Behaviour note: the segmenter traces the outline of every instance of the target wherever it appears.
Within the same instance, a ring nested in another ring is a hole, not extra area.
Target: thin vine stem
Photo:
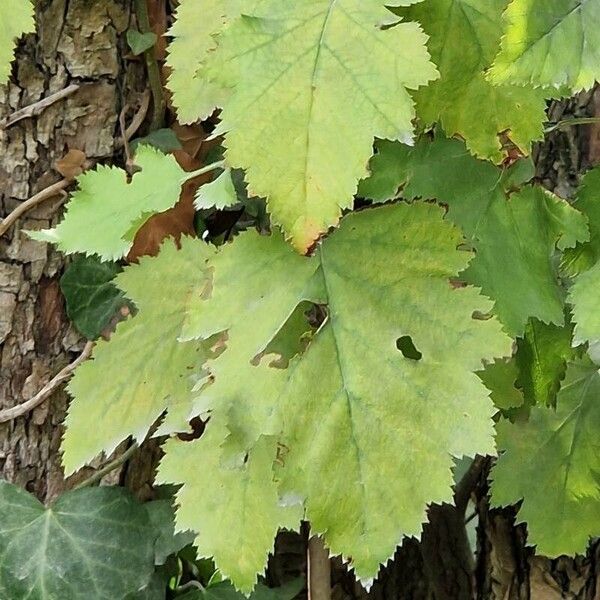
[[[146,63],[148,78],[153,99],[153,116],[150,128],[151,131],[157,130],[163,127],[166,107],[166,102],[158,63],[155,56],[155,49],[153,45],[143,53]],[[148,12],[147,0],[135,0],[135,12],[139,29],[142,34],[151,33],[151,29]]]
[[[600,117],[580,117],[576,118],[562,120],[556,123],[551,125],[545,129],[545,133],[550,133],[554,131],[559,129],[563,129],[572,126],[584,125],[593,124],[600,124]]]
[[[188,181],[202,175],[206,174],[215,170],[224,168],[225,164],[225,161],[217,161],[219,162],[212,163],[192,172],[186,173],[184,181]]]
[[[125,463],[130,459],[139,447],[138,443],[133,443],[123,454],[107,464],[88,478],[74,487],[75,490],[91,486],[101,481],[102,478]]]

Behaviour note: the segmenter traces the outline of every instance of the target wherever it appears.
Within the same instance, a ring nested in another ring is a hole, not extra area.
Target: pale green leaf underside
[[[527,423],[501,421],[498,425],[498,446],[502,453],[492,472],[492,499],[494,504],[504,506],[523,500],[518,519],[527,522],[530,543],[537,546],[537,553],[554,557],[564,554],[570,555],[585,552],[589,538],[600,535],[600,491],[598,485],[598,474],[600,470],[600,448],[598,444],[598,432],[600,428],[600,375],[596,367],[584,361],[569,364],[566,378],[558,395],[557,408],[534,407]]]
[[[339,229],[319,247],[314,258],[296,255],[279,236],[261,237],[251,232],[243,235],[208,262],[214,273],[211,299],[193,302],[184,335],[205,337],[227,329],[227,347],[220,357],[206,365],[215,381],[200,391],[199,403],[213,415],[210,423],[226,423],[229,433],[223,448],[223,460],[230,461],[232,448],[238,451],[253,447],[261,433],[277,435],[284,449],[278,472],[280,497],[302,500],[314,531],[322,533],[332,552],[350,558],[355,571],[362,580],[373,578],[404,535],[419,535],[429,501],[451,501],[452,456],[494,453],[491,431],[492,406],[485,388],[475,374],[484,359],[510,354],[510,342],[495,319],[483,321],[472,318],[474,311],[489,311],[492,305],[473,288],[453,289],[447,280],[466,266],[471,254],[456,249],[461,239],[458,231],[442,219],[443,210],[430,204],[385,206],[346,217]],[[287,369],[270,368],[266,359],[256,366],[249,362],[266,347],[298,304],[307,299],[326,305],[329,317],[302,354],[292,359]],[[418,361],[405,358],[396,347],[396,339],[409,334],[423,357]],[[199,519],[195,528],[201,532],[204,524]],[[182,510],[193,512],[193,504]]]
[[[138,441],[143,440],[151,426],[162,413],[167,412],[157,433],[162,434],[187,430],[192,404],[192,387],[201,376],[202,366],[206,358],[206,350],[203,344],[196,341],[181,344],[177,341],[185,315],[185,306],[191,295],[199,293],[205,283],[203,264],[208,254],[208,247],[199,240],[184,239],[179,252],[171,240],[164,244],[157,258],[141,258],[140,264],[127,267],[117,278],[116,283],[138,307],[139,314],[119,325],[109,342],[99,341],[94,351],[93,359],[80,366],[68,386],[72,399],[65,422],[66,430],[63,441],[63,465],[68,475],[90,461],[102,451],[109,455],[122,440],[131,435]]]
[[[500,51],[489,73],[490,80],[495,83],[505,83],[509,82],[534,86],[560,87],[567,86],[574,92],[591,88],[600,77],[600,0],[512,0],[504,14],[505,30]]]
[[[542,137],[546,103],[544,91],[510,85],[495,86],[486,80],[485,71],[492,63],[500,42],[502,14],[507,0],[427,0],[402,13],[419,22],[430,37],[428,46],[433,60],[440,72],[440,79],[415,94],[417,102],[417,114],[427,125],[439,121],[448,135],[459,134],[466,140],[467,147],[475,155],[499,161],[502,157],[499,134],[506,132],[510,138],[525,154],[529,154],[531,142]]]
[[[154,571],[154,536],[145,507],[136,502],[130,494],[123,489],[107,487],[89,488],[66,493],[47,509],[27,492],[3,481],[0,485],[0,513],[2,517],[0,525],[0,596],[8,600],[54,600],[58,599],[81,600],[113,600],[121,598],[147,584]]]
[[[194,205],[197,210],[203,209],[214,208],[221,210],[234,205],[238,202],[238,198],[230,169],[225,169],[215,180],[201,186],[196,194]]]
[[[16,41],[22,34],[32,32],[35,26],[33,5],[30,0],[7,0],[0,3],[0,85],[5,84],[10,72],[10,65],[13,59],[13,54]]]
[[[394,196],[403,185],[401,195],[406,198],[436,199],[449,205],[448,217],[462,229],[468,242],[476,249],[476,255],[463,275],[468,282],[481,287],[484,293],[495,300],[495,311],[510,335],[521,335],[529,317],[561,325],[564,321],[564,302],[554,258],[557,247],[562,250],[590,238],[585,217],[566,202],[536,187],[522,186],[533,174],[528,161],[521,161],[504,171],[487,162],[472,157],[461,141],[439,138],[433,142],[421,141],[413,148],[404,145],[385,142],[379,144],[379,152],[371,162],[372,180],[368,179],[361,184],[361,193],[381,201]],[[521,191],[509,192],[520,187]]]
[[[426,37],[416,23],[403,22],[386,30],[378,26],[391,17],[382,0],[301,0],[294,2],[268,0],[235,21],[223,32],[209,69],[213,78],[234,89],[224,107],[220,131],[226,132],[226,158],[231,166],[245,168],[250,194],[266,197],[274,222],[281,225],[297,250],[305,251],[319,235],[338,222],[342,209],[351,206],[358,180],[365,176],[374,136],[407,141],[412,138],[413,102],[407,90],[417,88],[438,76],[425,47]]]
[[[96,254],[104,260],[114,260],[124,257],[131,248],[136,231],[154,214],[168,210],[177,203],[185,173],[179,166],[173,156],[164,154],[149,146],[140,146],[135,158],[135,164],[143,170],[134,174],[131,183],[127,184],[127,174],[120,168],[100,166],[94,171],[83,174],[77,179],[79,187],[67,205],[63,220],[53,229],[27,233],[34,239],[56,244],[59,249],[68,254],[79,252],[89,255]]]

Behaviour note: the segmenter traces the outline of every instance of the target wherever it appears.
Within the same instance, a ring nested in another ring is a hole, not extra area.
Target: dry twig
[[[74,361],[65,367],[32,398],[23,403],[13,407],[0,411],[0,423],[13,420],[30,412],[45,401],[62,383],[69,379],[75,369],[83,362],[88,359],[94,346],[93,342],[88,341],[79,357]]]

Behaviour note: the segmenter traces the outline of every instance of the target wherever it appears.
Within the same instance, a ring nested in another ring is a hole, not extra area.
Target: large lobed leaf
[[[231,465],[231,451],[252,454],[264,443],[260,433],[276,436],[280,443],[276,471],[280,504],[302,502],[315,533],[321,533],[333,553],[347,556],[360,579],[369,580],[392,554],[404,535],[419,535],[428,503],[452,500],[452,456],[494,453],[491,419],[494,409],[485,388],[474,372],[482,368],[482,361],[510,353],[510,342],[495,319],[479,320],[473,314],[490,311],[491,303],[472,288],[453,289],[448,280],[464,268],[472,255],[456,249],[462,239],[458,230],[442,219],[443,211],[431,204],[385,206],[346,217],[339,231],[323,242],[312,259],[296,255],[279,236],[263,237],[248,232],[208,262],[214,272],[211,297],[193,302],[185,334],[206,338],[226,328],[226,349],[207,365],[214,382],[200,390],[200,405],[212,415],[207,429],[218,428],[223,445],[220,466]],[[222,486],[201,486],[207,476],[221,482],[222,475],[191,468],[185,442],[169,444],[160,479],[185,483],[179,497],[184,518],[182,526],[195,528],[204,547],[223,546],[221,521],[227,522],[229,535],[244,541],[242,515],[251,514],[253,519],[273,532],[277,525],[272,500],[258,513],[249,504],[221,501]],[[328,317],[303,353],[291,359],[286,370],[255,361],[305,298],[327,306]],[[235,585],[246,586],[258,563],[238,565],[241,541],[221,547],[217,565],[227,564]],[[246,493],[246,503],[273,483],[272,471],[268,468]],[[398,338],[410,337],[421,356],[418,360],[404,356],[397,348]],[[208,503],[212,510],[197,511],[198,502]],[[263,544],[262,557],[271,548]],[[237,468],[248,469],[242,459]],[[236,574],[229,565],[238,564]]]
[[[559,281],[555,257],[557,250],[564,250],[590,238],[585,217],[566,202],[538,187],[523,185],[533,174],[529,161],[520,161],[504,171],[490,163],[472,157],[461,141],[440,138],[431,143],[423,139],[414,148],[391,142],[379,143],[379,152],[371,162],[372,177],[362,183],[360,193],[380,201],[396,196],[400,187],[403,198],[436,199],[448,205],[448,218],[461,227],[469,244],[476,250],[476,256],[462,276],[470,283],[481,287],[484,293],[495,300],[495,311],[510,335],[521,335],[529,318],[534,317],[544,322],[562,325],[564,321],[564,293]]]
[[[509,83],[554,87],[568,86],[573,92],[591,88],[600,77],[600,1],[596,0],[512,0],[504,14],[505,28],[501,49],[489,73],[492,82],[502,84]]]
[[[66,493],[50,506],[45,508],[34,496],[2,480],[0,484],[0,596],[9,600],[54,600],[59,598],[63,600],[118,600],[146,585],[154,572],[154,535],[145,506],[138,503],[126,490],[111,487],[87,488]]]
[[[34,9],[31,0],[20,0],[18,1],[3,1],[0,5],[0,85],[4,84],[10,73],[10,65],[13,59],[13,53],[16,41],[22,34],[32,32],[35,26],[34,19]]]
[[[66,430],[63,442],[63,463],[67,474],[75,471],[103,451],[110,454],[122,440],[130,435],[141,441],[159,416],[167,411],[158,433],[187,430],[194,383],[202,377],[202,365],[206,358],[206,347],[200,342],[179,343],[177,339],[185,316],[185,308],[189,298],[204,287],[206,278],[203,264],[209,249],[203,242],[184,238],[179,252],[172,241],[166,242],[157,258],[142,257],[139,265],[130,266],[117,276],[116,283],[138,308],[139,314],[119,326],[109,342],[99,340],[92,359],[79,367],[67,388],[73,397],[66,419]]]
[[[136,232],[153,214],[165,211],[174,206],[179,199],[181,186],[185,179],[185,173],[179,166],[173,156],[166,155],[149,146],[140,146],[135,158],[136,164],[142,171],[134,174],[130,184],[126,172],[119,168],[102,166],[77,178],[79,189],[73,195],[67,206],[63,220],[53,229],[27,232],[34,239],[56,244],[59,249],[68,254],[79,252],[89,255],[96,254],[104,260],[113,260],[121,258],[131,249]]]
[[[600,470],[600,448],[598,444],[598,432],[600,428],[600,376],[597,366],[583,360],[569,364],[566,377],[558,396],[556,409],[541,406],[533,408],[528,422],[511,423],[503,419],[498,425],[498,445],[502,452],[492,472],[492,499],[495,505],[505,506],[523,500],[519,513],[520,520],[528,522],[529,542],[536,545],[538,553],[554,557],[563,554],[583,553],[590,537],[600,536],[600,490],[598,486],[598,474]]]
[[[440,79],[416,92],[417,114],[427,125],[439,121],[448,134],[461,134],[470,150],[475,155],[499,161],[502,157],[499,133],[505,133],[525,154],[529,153],[531,142],[542,137],[545,118],[545,91],[508,84],[493,85],[484,77],[497,52],[501,34],[502,13],[508,0],[428,0],[400,13],[419,22],[430,37],[428,47],[440,73]]]
[[[392,17],[382,0],[300,0],[296,2],[265,0],[231,23],[219,37],[219,44],[207,68],[212,78],[233,90],[223,109],[220,131],[226,133],[226,157],[231,166],[245,168],[250,194],[267,197],[273,220],[282,227],[297,249],[304,253],[319,235],[338,222],[342,209],[351,207],[358,180],[365,176],[374,136],[407,141],[412,139],[414,108],[408,90],[417,88],[438,76],[425,47],[426,37],[415,22],[403,22],[388,27]],[[406,5],[413,0],[392,3]]]

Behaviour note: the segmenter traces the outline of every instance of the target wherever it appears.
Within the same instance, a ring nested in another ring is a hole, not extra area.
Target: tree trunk
[[[126,54],[123,32],[127,29],[131,18],[131,6],[128,0],[42,0],[36,3],[37,34],[28,36],[18,49],[11,82],[0,90],[0,121],[14,113],[72,85],[79,86],[74,92],[44,109],[39,116],[24,119],[0,131],[0,216],[4,217],[25,200],[62,177],[52,167],[71,149],[83,150],[90,163],[112,161],[119,136],[118,115],[126,103],[134,106],[144,85],[143,64],[122,59]],[[21,230],[46,228],[56,222],[62,197],[58,196],[34,208],[0,239],[0,409],[17,405],[30,398],[82,350],[83,340],[69,324],[59,286],[65,260],[52,247],[29,239]],[[66,487],[60,462],[59,448],[67,400],[65,392],[60,389],[38,408],[25,416],[0,425],[0,476],[33,492],[41,499],[52,499]]]

